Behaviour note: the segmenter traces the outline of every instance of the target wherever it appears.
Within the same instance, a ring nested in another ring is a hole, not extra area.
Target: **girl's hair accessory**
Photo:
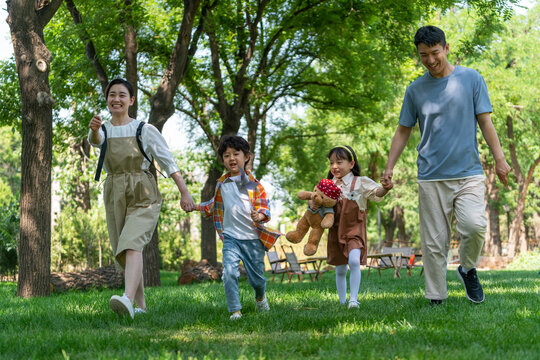
[[[329,197],[335,200],[338,200],[340,196],[341,192],[341,190],[332,180],[328,179],[322,179],[318,184],[316,187],[324,194]]]
[[[343,145],[339,145],[334,148],[342,148],[346,150],[350,155],[352,160],[354,160],[354,156],[352,152],[347,146]]]

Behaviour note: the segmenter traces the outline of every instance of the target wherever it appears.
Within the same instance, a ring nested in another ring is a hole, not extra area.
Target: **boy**
[[[266,280],[264,274],[264,262],[265,248],[271,248],[281,233],[267,228],[261,224],[270,221],[270,212],[264,188],[251,174],[243,171],[250,159],[250,148],[248,142],[240,136],[225,136],[222,140],[218,149],[218,155],[222,161],[227,171],[218,181],[214,198],[207,202],[200,204],[200,211],[209,216],[213,216],[216,229],[219,236],[223,242],[223,284],[231,320],[240,319],[242,315],[238,287],[239,272],[238,266],[241,259],[247,272],[249,282],[255,291],[256,308],[261,311],[268,311],[269,307],[265,292]]]
[[[442,30],[433,26],[424,26],[417,31],[414,40],[421,61],[428,71],[409,86],[406,91],[396,132],[393,139],[385,171],[381,180],[381,184],[391,184],[393,168],[408,140],[413,127],[418,121],[422,137],[418,146],[418,170],[420,233],[425,273],[425,295],[432,305],[438,305],[447,298],[446,275],[446,261],[451,235],[451,217],[455,214],[461,239],[460,252],[460,265],[457,270],[458,277],[464,285],[467,298],[474,303],[482,303],[485,297],[475,269],[482,248],[487,224],[485,213],[483,169],[479,157],[476,134],[478,124],[495,160],[497,176],[506,185],[510,168],[507,163],[490,116],[492,109],[486,85],[481,75],[473,69],[451,65],[447,58],[449,48]]]

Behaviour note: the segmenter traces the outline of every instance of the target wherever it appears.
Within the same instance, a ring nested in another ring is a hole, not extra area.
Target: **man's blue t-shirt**
[[[421,134],[421,140],[417,147],[418,154],[417,163],[419,180],[441,180],[467,177],[484,174],[479,157],[476,133],[477,129],[476,115],[493,111],[489,98],[487,87],[483,78],[477,71],[459,66],[455,66],[454,70],[449,76],[442,78],[434,78],[428,72],[413,82],[406,90],[400,115],[399,124],[408,127],[414,127],[418,120]]]

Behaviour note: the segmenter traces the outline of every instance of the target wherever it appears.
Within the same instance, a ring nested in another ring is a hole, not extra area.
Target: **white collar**
[[[343,183],[345,186],[349,186],[351,183],[354,177],[354,175],[351,170],[351,172],[346,175],[340,179]],[[334,181],[335,183],[338,179],[334,177]]]

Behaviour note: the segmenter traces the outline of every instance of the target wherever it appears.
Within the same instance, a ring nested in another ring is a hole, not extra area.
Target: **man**
[[[421,135],[417,158],[419,193],[420,232],[425,274],[425,295],[432,305],[437,305],[447,298],[446,275],[447,257],[451,236],[451,216],[456,215],[457,229],[461,236],[460,265],[457,270],[458,276],[464,285],[467,298],[474,303],[482,303],[485,297],[476,272],[476,267],[483,244],[487,223],[485,214],[483,169],[479,158],[476,134],[478,124],[495,160],[497,177],[506,185],[510,167],[507,163],[490,116],[492,109],[486,85],[481,75],[474,70],[449,64],[447,57],[449,50],[443,30],[433,26],[424,26],[417,31],[414,42],[423,65],[429,70],[407,88],[400,113],[399,124],[393,139],[387,163],[381,182],[390,186],[394,167],[410,136],[412,129],[418,120]]]

